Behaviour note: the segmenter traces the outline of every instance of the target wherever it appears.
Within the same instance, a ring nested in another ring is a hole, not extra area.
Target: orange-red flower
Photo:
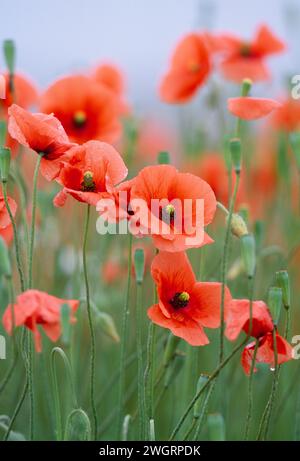
[[[0,229],[2,230],[10,226],[11,224],[11,220],[6,207],[5,204],[3,196],[0,195]],[[17,208],[17,205],[14,199],[8,197],[8,202],[13,216],[15,216]]]
[[[113,192],[116,185],[126,178],[128,171],[120,155],[111,145],[97,141],[90,141],[82,145],[73,147],[69,152],[68,160],[62,168],[57,180],[63,187],[54,200],[55,206],[63,206],[69,193],[72,196],[78,201],[87,203],[95,206],[100,199],[107,196]]]
[[[70,142],[60,122],[52,115],[41,114],[39,113],[33,114],[23,109],[14,103],[9,109],[9,118],[8,129],[11,137],[17,140],[22,145],[30,148],[39,154],[43,155],[41,162],[41,171],[44,177],[48,180],[54,179],[59,173],[62,159],[66,156],[68,150],[73,146]]]
[[[114,93],[105,86],[97,83],[88,77],[81,75],[76,75],[59,79],[49,87],[43,95],[41,101],[41,111],[47,113],[53,113],[60,121],[71,140],[80,144],[93,139],[108,142],[115,142],[118,138],[121,132],[121,126],[119,120],[119,109],[118,100]]]
[[[6,88],[5,99],[0,99],[0,105],[2,105],[7,109],[11,104],[15,103],[24,108],[28,108],[33,105],[37,103],[38,99],[38,92],[36,88],[32,82],[22,75],[18,73],[15,74],[13,79],[14,85],[14,90],[13,94],[10,90],[9,79],[8,73],[4,74],[6,84]]]
[[[300,129],[300,100],[288,98],[282,102],[281,106],[272,116],[272,121],[271,119],[272,124],[276,129],[283,130],[288,132],[297,131]]]
[[[195,247],[200,247],[213,241],[204,231],[204,227],[211,223],[216,209],[216,198],[210,186],[200,178],[188,173],[179,173],[176,168],[170,165],[157,165],[143,168],[132,183],[130,194],[130,204],[133,211],[138,207],[138,218],[136,222],[140,224],[141,233],[151,235],[155,246],[160,250],[176,252]],[[203,216],[199,206],[203,205]],[[139,200],[144,206],[139,208]]]
[[[27,290],[17,297],[16,303],[13,305],[14,315],[14,323],[16,327],[23,325],[32,331],[34,336],[36,351],[41,352],[41,335],[37,325],[40,325],[48,337],[54,342],[58,340],[61,334],[61,307],[66,303],[70,309],[70,320],[73,324],[75,320],[74,315],[79,305],[79,301],[75,300],[69,300],[61,299],[38,290]],[[12,310],[12,306],[8,304],[3,316],[3,325],[6,331],[11,335],[13,326]]]
[[[182,338],[190,344],[194,346],[200,346],[210,343],[203,329],[204,328],[217,328],[220,324],[221,283],[211,282],[197,282],[188,258],[184,252],[178,253],[170,253],[162,252],[155,256],[151,268],[152,276],[156,284],[159,302],[148,309],[148,316],[155,323],[163,327],[171,330],[174,335]],[[226,287],[225,292],[225,303],[226,309],[231,297],[229,291]]]
[[[182,103],[187,101],[192,98],[200,86],[204,84],[210,73],[211,68],[210,57],[204,35],[193,33],[185,36],[178,44],[173,54],[168,72],[164,77],[160,86],[160,96],[163,101],[170,103]]]
[[[245,120],[253,120],[258,119],[264,117],[268,115],[276,109],[280,108],[281,104],[273,99],[261,98],[245,97],[229,98],[228,101],[228,110],[235,116]]]
[[[258,29],[252,41],[247,41],[229,34],[224,34],[214,38],[215,48],[217,51],[221,51],[225,54],[225,58],[220,65],[221,70],[225,78],[238,82],[240,82],[245,78],[249,78],[254,81],[266,80],[270,78],[268,67],[266,66],[265,59],[270,55],[282,52],[285,48],[285,44],[277,37],[272,32],[267,25],[261,25]]]
[[[261,363],[267,363],[274,367],[274,355],[273,330],[274,326],[271,315],[267,306],[263,301],[254,301],[252,304],[252,328],[249,332],[250,322],[250,301],[246,299],[238,299],[232,300],[226,312],[226,328],[225,333],[228,339],[232,341],[236,339],[242,330],[259,341],[256,357],[256,362]],[[276,341],[278,353],[278,365],[292,359],[292,349],[285,339],[276,332]],[[242,365],[246,374],[250,373],[251,366],[256,342],[252,342],[244,348],[242,355]]]

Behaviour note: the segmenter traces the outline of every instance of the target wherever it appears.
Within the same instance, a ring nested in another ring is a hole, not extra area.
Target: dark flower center
[[[80,127],[79,128],[84,126],[87,120],[87,116],[85,112],[81,110],[79,110],[75,112],[73,116],[73,122],[76,127]]]
[[[245,42],[241,45],[240,49],[240,53],[242,55],[240,56],[247,57],[251,56],[251,45],[249,43]]]
[[[96,185],[93,179],[93,173],[90,171],[86,171],[83,176],[83,180],[81,183],[81,190],[85,192],[94,192],[96,188]]]
[[[177,292],[169,302],[173,307],[175,309],[180,309],[186,307],[189,303],[190,297],[189,293],[185,292]]]

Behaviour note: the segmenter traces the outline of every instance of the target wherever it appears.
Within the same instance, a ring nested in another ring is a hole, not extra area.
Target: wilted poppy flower
[[[152,276],[156,284],[159,300],[158,304],[151,306],[148,310],[148,316],[155,323],[163,327],[171,330],[174,335],[182,338],[190,344],[194,346],[200,346],[210,343],[203,329],[204,328],[217,328],[220,324],[221,287],[221,283],[209,282],[197,282],[188,258],[184,252],[178,253],[172,253],[160,252],[154,259],[151,268]],[[225,303],[226,309],[231,297],[229,291],[226,287],[225,292]]]
[[[176,168],[170,165],[157,165],[146,167],[135,177],[131,188],[130,205],[136,219],[135,223],[139,224],[141,234],[152,236],[154,244],[160,250],[177,252],[194,247],[200,247],[213,241],[204,231],[204,227],[211,223],[216,209],[216,198],[210,186],[200,178],[188,173],[179,173]]]
[[[4,229],[11,225],[11,220],[7,210],[3,196],[0,195],[0,229]],[[13,216],[15,216],[17,208],[17,205],[14,199],[8,197],[8,202]]]
[[[220,65],[221,70],[225,78],[238,82],[241,82],[244,78],[249,78],[254,81],[266,80],[270,78],[269,70],[266,65],[265,60],[269,55],[282,52],[285,48],[285,44],[277,37],[273,33],[266,25],[261,25],[258,29],[252,41],[247,41],[228,34],[224,34],[214,38],[215,45],[215,49],[224,53],[225,58]],[[218,46],[216,46],[216,42],[219,42]]]
[[[257,363],[267,363],[274,367],[274,355],[273,332],[274,326],[271,315],[267,306],[263,301],[254,301],[252,304],[252,329],[249,333],[250,321],[250,301],[246,299],[238,299],[231,301],[225,313],[226,317],[226,327],[225,334],[229,340],[235,340],[242,330],[259,341],[256,357]],[[292,349],[285,339],[276,332],[276,338],[278,353],[278,364],[284,363],[292,358]],[[245,347],[242,354],[242,364],[246,374],[250,373],[252,359],[255,347],[255,341]]]
[[[63,206],[69,193],[72,197],[81,202],[85,202],[92,205],[96,205],[100,198],[107,196],[113,192],[115,186],[123,180],[127,175],[128,171],[120,155],[111,145],[97,141],[90,141],[82,145],[74,147],[70,150],[68,161],[62,168],[57,180],[63,187],[62,191],[55,197],[54,202],[55,206]]]
[[[80,144],[92,139],[108,142],[115,142],[118,138],[121,132],[121,126],[118,119],[119,111],[118,100],[114,93],[102,85],[85,76],[77,75],[59,79],[46,90],[41,99],[41,111],[47,113],[53,113],[60,121],[71,140]]]
[[[210,73],[211,67],[210,58],[204,35],[193,33],[186,36],[178,43],[171,60],[170,67],[166,75],[164,76],[160,86],[160,96],[163,101],[170,103],[182,103],[188,101],[205,82]]]
[[[41,114],[39,113],[33,114],[23,109],[14,103],[8,110],[9,114],[8,130],[12,138],[16,139],[20,144],[33,150],[37,153],[43,155],[41,162],[41,171],[44,177],[48,180],[54,179],[59,173],[61,165],[61,161],[66,155],[68,150],[73,146],[70,142],[59,120],[52,115]]]
[[[258,119],[264,117],[268,115],[272,112],[280,107],[281,105],[280,103],[272,99],[263,98],[243,97],[237,97],[228,99],[228,110],[235,116],[245,120],[253,120]]]
[[[79,301],[75,300],[67,300],[61,299],[38,290],[27,290],[17,297],[16,303],[14,305],[14,321],[16,327],[23,325],[28,328],[33,332],[34,336],[36,351],[41,352],[41,335],[37,326],[40,325],[48,337],[54,342],[58,340],[61,334],[61,309],[64,303],[70,307],[70,320],[73,324],[75,320],[74,315],[79,305]],[[3,325],[6,331],[11,335],[13,326],[12,310],[12,306],[8,304],[3,316]]]

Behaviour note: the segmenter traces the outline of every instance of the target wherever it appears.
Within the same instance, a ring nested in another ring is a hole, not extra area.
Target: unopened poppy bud
[[[251,278],[254,276],[256,264],[255,243],[255,241],[253,235],[249,234],[242,237],[241,238],[241,249],[244,266],[248,277]]]
[[[227,279],[230,280],[234,280],[243,272],[244,268],[243,262],[241,258],[237,258],[229,269],[227,275]]]
[[[11,265],[9,257],[8,249],[2,237],[0,235],[0,276],[4,276],[9,277],[11,276]]]
[[[15,70],[15,45],[13,40],[8,39],[4,41],[3,46],[4,55],[7,68],[8,68],[9,74],[13,75]]]
[[[268,296],[268,306],[272,315],[274,325],[277,325],[280,317],[281,308],[282,304],[282,289],[278,287],[272,287],[269,289]]]
[[[208,429],[209,435],[209,440],[212,441],[225,441],[225,424],[224,419],[222,415],[218,413],[214,414],[212,414],[208,415],[207,422]]]
[[[197,400],[194,406],[194,418],[197,419],[200,417],[201,411],[203,404],[204,397],[206,393],[206,389],[200,396]],[[198,380],[196,390],[196,394],[198,394],[203,387],[205,385],[209,378],[209,376],[204,374],[201,374]]]
[[[65,435],[65,441],[87,441],[91,440],[91,426],[89,418],[87,414],[81,409],[76,409],[71,411],[67,418],[66,424]]]
[[[108,314],[107,313],[96,310],[95,314],[96,322],[98,322],[98,324],[103,333],[104,333],[111,338],[114,342],[118,343],[120,340],[120,338],[115,325],[113,318]]]
[[[248,78],[245,78],[242,83],[242,87],[241,96],[244,97],[248,96],[250,92],[252,85],[252,80]]]
[[[158,153],[158,164],[170,164],[170,159],[169,152],[166,151],[162,151]]]
[[[145,262],[144,250],[142,249],[136,249],[134,255],[134,261],[135,275],[137,284],[142,284],[144,276]]]
[[[236,173],[237,174],[239,174],[241,170],[241,142],[239,138],[232,138],[230,141],[229,145],[231,156],[233,166]]]
[[[276,279],[277,285],[281,288],[282,292],[282,299],[284,307],[288,310],[289,309],[291,304],[290,293],[290,285],[288,272],[286,270],[282,270],[277,272],[276,273]]]
[[[10,165],[11,155],[10,149],[5,147],[0,147],[0,169],[1,179],[2,183],[7,182],[9,174]]]
[[[179,337],[175,336],[171,333],[170,332],[167,342],[166,347],[164,352],[163,361],[163,366],[166,367],[168,366],[170,362],[173,358],[175,353],[176,348],[180,339]]]
[[[234,212],[231,218],[231,231],[233,235],[239,238],[240,238],[248,234],[248,231],[247,226],[243,218],[239,214],[235,213]]]
[[[165,388],[168,388],[170,384],[173,380],[177,378],[177,377],[180,373],[185,363],[185,359],[186,357],[184,354],[180,353],[176,353],[175,356],[174,360],[172,361],[171,366],[167,367],[165,376],[164,385]]]
[[[4,146],[5,145],[7,130],[7,125],[6,121],[2,120],[0,120],[0,146]]]
[[[298,169],[299,171],[300,169],[300,132],[295,132],[290,135],[290,141],[293,152],[294,153]]]

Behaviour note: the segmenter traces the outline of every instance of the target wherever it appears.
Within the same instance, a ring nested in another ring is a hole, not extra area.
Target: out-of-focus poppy
[[[93,80],[103,85],[111,91],[117,96],[119,105],[120,114],[123,115],[128,114],[129,110],[128,103],[125,101],[124,96],[125,87],[124,76],[122,72],[116,65],[109,63],[103,63],[96,68],[92,75]]]
[[[33,83],[26,77],[21,74],[17,73],[14,75],[13,80],[14,85],[13,90],[13,94],[10,88],[9,82],[9,78],[8,73],[4,74],[6,85],[5,99],[0,99],[0,105],[4,106],[7,110],[11,104],[15,103],[25,109],[30,107],[38,102],[38,93],[37,89]]]
[[[160,250],[176,252],[195,247],[200,247],[213,241],[203,229],[213,220],[216,208],[216,198],[209,184],[197,176],[187,173],[179,173],[176,168],[170,165],[157,165],[143,168],[134,179],[131,189],[130,204],[134,212],[136,202],[138,209],[140,200],[144,208],[138,212],[138,221],[142,234],[151,235],[155,246]]]
[[[206,43],[205,36],[200,34],[193,33],[187,35],[178,43],[171,59],[170,67],[167,73],[163,78],[159,90],[161,99],[166,102],[171,103],[183,103],[191,99],[199,88],[204,84],[210,73],[211,68],[210,55]]]
[[[280,103],[272,99],[263,98],[243,97],[237,97],[228,99],[228,110],[234,115],[244,120],[253,120],[261,118],[267,116],[275,110],[281,107]]]
[[[119,120],[119,112],[118,99],[113,92],[105,86],[95,82],[87,76],[79,75],[75,75],[59,79],[48,88],[42,96],[41,101],[41,111],[47,113],[52,113],[59,119],[68,135],[71,140],[80,144],[88,141],[92,139],[108,142],[115,142],[121,133],[121,126]]]
[[[74,145],[69,140],[59,120],[52,115],[48,115],[39,113],[33,114],[21,108],[20,106],[14,104],[8,110],[9,116],[8,129],[11,137],[17,140],[20,144],[33,150],[38,154],[42,154],[41,167],[41,171],[44,177],[48,180],[54,179],[59,173],[62,159],[66,156],[69,149]]]
[[[0,229],[4,229],[11,225],[11,220],[6,207],[4,199],[2,195],[0,195]],[[13,216],[15,216],[17,208],[17,204],[16,204],[15,200],[10,197],[8,197],[8,202]]]
[[[275,355],[274,351],[273,334],[274,326],[271,315],[267,306],[263,301],[254,301],[252,304],[252,328],[249,332],[250,324],[250,301],[246,299],[231,300],[228,308],[225,312],[226,318],[226,327],[225,334],[229,340],[235,340],[242,330],[251,336],[256,338],[259,342],[256,355],[256,362],[261,363],[267,363],[274,368]],[[276,332],[276,340],[278,355],[278,365],[292,359],[292,349],[285,339]],[[242,355],[242,365],[246,374],[250,374],[251,365],[255,348],[255,342],[252,342],[244,348]]]
[[[272,126],[279,130],[282,130],[287,132],[298,131],[300,128],[300,100],[289,98],[285,98],[287,99],[283,100],[281,106],[272,116],[271,122]]]
[[[220,325],[221,283],[211,282],[197,282],[189,261],[185,253],[171,253],[162,252],[154,257],[151,269],[152,276],[156,284],[159,302],[148,309],[148,316],[155,323],[163,327],[171,330],[174,335],[182,338],[190,344],[194,346],[200,346],[210,343],[203,328],[216,328]],[[225,303],[226,309],[231,298],[229,290],[225,286]]]
[[[224,53],[225,58],[221,61],[220,66],[222,72],[225,78],[237,82],[241,82],[244,78],[249,78],[254,81],[266,80],[270,78],[270,74],[267,66],[264,60],[270,55],[284,51],[286,45],[278,38],[274,34],[267,25],[263,24],[257,30],[253,40],[248,41],[229,34],[224,34],[214,37],[212,42],[216,51]]]
[[[127,177],[128,171],[120,155],[111,145],[97,141],[90,141],[80,146],[75,146],[70,150],[68,160],[64,165],[57,180],[63,187],[62,191],[55,197],[54,202],[55,206],[63,206],[69,193],[72,196],[78,201],[87,203],[92,205],[96,205],[100,198],[107,197],[113,192],[115,186]]]
[[[14,323],[16,327],[23,325],[32,331],[34,336],[36,351],[40,352],[42,348],[41,341],[41,335],[37,326],[40,325],[51,341],[56,342],[61,335],[61,309],[64,303],[70,307],[70,322],[75,323],[74,315],[79,305],[79,301],[75,300],[69,300],[61,299],[38,290],[27,290],[17,297],[16,303],[13,305],[14,317]],[[3,316],[3,326],[8,333],[12,334],[13,325],[12,306],[8,304]]]

